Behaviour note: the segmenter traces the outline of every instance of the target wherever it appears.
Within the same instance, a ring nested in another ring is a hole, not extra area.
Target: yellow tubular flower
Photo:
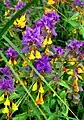
[[[47,47],[45,51],[45,54],[48,55],[50,54],[49,48]]]
[[[53,5],[55,3],[54,0],[48,0],[48,4],[51,5]]]
[[[18,108],[16,104],[12,102],[12,110],[14,111],[18,110]]]
[[[52,42],[51,38],[49,38],[48,43],[50,46],[52,43]]]
[[[30,56],[28,57],[30,60],[34,60],[35,59],[34,52],[35,51],[31,51]]]
[[[36,55],[34,56],[38,59],[42,57],[41,56],[40,52],[36,50]]]
[[[3,101],[4,99],[4,94],[0,97],[0,101]]]
[[[36,91],[37,89],[37,82],[33,85],[32,90],[32,91]]]
[[[13,63],[15,65],[18,63],[16,62],[18,61],[14,60]]]
[[[39,93],[44,93],[44,90],[42,84],[40,84]]]
[[[9,110],[6,105],[5,107],[2,111],[2,113],[5,113],[3,114],[8,113],[9,113]]]
[[[40,104],[39,92],[36,98],[35,103],[36,104],[38,104],[36,105]]]
[[[44,104],[44,102],[42,94],[40,94],[40,104]]]
[[[43,47],[45,47],[47,44],[47,38],[46,38],[43,43]]]
[[[5,103],[4,101],[4,105],[7,106],[7,105],[10,106],[10,102],[7,96]]]
[[[8,63],[11,65],[13,65],[11,59],[10,59]]]
[[[12,61],[11,58],[8,63],[12,66],[17,64],[17,61],[15,60]]]

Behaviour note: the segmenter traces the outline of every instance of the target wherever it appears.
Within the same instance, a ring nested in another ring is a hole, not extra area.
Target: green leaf
[[[75,18],[79,16],[79,12],[77,12],[68,20],[73,20]]]
[[[14,120],[26,120],[28,116],[27,112],[20,114],[13,118],[11,119]]]
[[[13,92],[10,96],[10,99],[16,99],[20,97],[19,94],[18,94],[14,92],[14,94]]]
[[[78,24],[77,21],[68,21],[68,23],[72,25],[72,27],[77,28],[75,27],[79,26],[79,22]]]
[[[67,83],[63,80],[61,80],[58,84],[68,89],[70,89],[70,88]]]

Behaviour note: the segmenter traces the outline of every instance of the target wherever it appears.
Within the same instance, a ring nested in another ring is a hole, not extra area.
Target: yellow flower
[[[27,66],[27,61],[26,63],[25,59],[22,65],[23,66]]]
[[[40,104],[44,104],[44,100],[43,99],[42,94],[40,94]]]
[[[44,90],[42,84],[40,84],[39,93],[44,93]]]
[[[34,56],[38,59],[42,57],[41,56],[40,52],[36,50],[36,55]]]
[[[11,65],[13,65],[11,59],[10,59],[8,63]]]
[[[67,71],[68,76],[69,75],[73,75],[74,74],[73,70],[68,70],[70,71]]]
[[[11,11],[7,9],[5,12],[5,16],[7,16],[9,13]]]
[[[46,47],[44,46],[52,44],[52,42],[51,38],[47,39],[47,36],[43,43],[43,47]]]
[[[12,110],[14,111],[18,110],[18,108],[16,104],[12,102]]]
[[[13,63],[15,65],[18,63],[16,62],[18,61],[14,60]]]
[[[40,104],[39,92],[36,98],[35,103],[36,104],[38,104],[36,105]]]
[[[50,54],[49,48],[47,47],[45,51],[45,54],[48,55]]]
[[[44,48],[47,44],[47,38],[46,38],[43,43]]]
[[[25,15],[23,15],[19,18],[21,19],[16,19],[16,21],[14,21],[14,25],[20,27],[20,28],[24,28],[26,24],[26,19]]]
[[[48,0],[48,4],[51,5],[53,5],[55,3],[54,0]]]
[[[5,113],[3,114],[8,113],[9,113],[9,110],[6,105],[5,107],[2,111],[2,113]]]
[[[74,87],[74,92],[79,92],[79,87],[77,86]]]
[[[12,61],[11,58],[8,63],[12,66],[17,64],[17,61],[15,60]]]
[[[48,43],[49,45],[53,43],[52,42],[51,38],[49,38]]]
[[[45,13],[46,14],[52,12],[54,10],[47,8],[44,9]]]
[[[68,62],[72,65],[74,65],[77,60],[75,59],[77,58],[72,58],[70,62]]]
[[[35,59],[34,52],[35,51],[31,51],[30,56],[28,57],[30,60],[34,60]]]
[[[35,103],[35,104],[39,105],[37,104],[43,104],[44,103],[43,99],[42,94],[39,94],[39,92],[36,98]]]
[[[4,105],[7,106],[7,105],[10,106],[10,102],[7,96],[6,102],[5,100]]]
[[[79,68],[78,69],[78,73],[84,73],[83,69]]]
[[[3,101],[4,99],[4,94],[0,97],[0,101]]]
[[[36,91],[37,89],[37,82],[33,85],[32,90],[32,91]]]

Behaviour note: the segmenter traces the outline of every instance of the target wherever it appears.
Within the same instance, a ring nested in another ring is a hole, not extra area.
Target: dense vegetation
[[[0,120],[84,120],[84,61],[84,0],[0,0]]]

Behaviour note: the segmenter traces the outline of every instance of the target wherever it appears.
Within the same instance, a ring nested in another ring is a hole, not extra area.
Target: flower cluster
[[[84,52],[84,42],[82,41],[78,41],[75,39],[71,41],[69,42],[71,43],[67,44],[67,46],[68,50],[72,52],[75,52],[77,55],[81,53],[82,52]]]
[[[51,33],[52,35],[57,36],[57,33],[55,31],[55,24],[60,20],[60,16],[54,11],[50,12],[44,15],[43,16],[40,20],[35,23],[35,28],[36,26],[37,30],[38,28],[42,36],[46,37],[47,35]]]
[[[14,10],[18,10],[23,8],[26,4],[21,1],[18,1],[16,7],[15,5]]]
[[[26,27],[26,30],[23,34],[23,39],[22,43],[24,46],[23,51],[26,52],[27,52],[28,49],[30,45],[35,44],[37,46],[42,46],[43,43],[46,37],[49,38],[51,37],[51,35],[57,36],[57,33],[55,31],[55,25],[59,20],[59,15],[54,11],[51,12],[44,15],[43,16],[40,20],[35,23],[34,28]]]
[[[81,0],[74,0],[73,5],[76,6],[83,6],[84,4],[84,2]]]
[[[6,52],[6,55],[9,59],[9,64],[12,65],[17,63],[16,60],[17,55],[18,57],[18,53],[11,47],[10,46]]]
[[[18,53],[12,48],[10,46],[6,52],[7,57],[11,58],[12,59],[16,58],[18,55]]]
[[[55,54],[60,56],[63,55],[64,51],[65,50],[61,47],[56,47],[55,49],[55,46],[52,46],[52,50],[53,50]]]
[[[41,73],[43,72],[48,73],[50,73],[52,70],[51,65],[50,65],[48,56],[42,56],[42,58],[37,60],[38,61],[34,62],[34,65],[37,70]]]
[[[4,74],[3,75],[3,76],[0,80],[0,89],[6,90],[10,92],[12,92],[14,89],[14,82],[11,76],[11,72],[9,70],[7,66],[3,67],[5,68],[0,68],[0,73]]]

